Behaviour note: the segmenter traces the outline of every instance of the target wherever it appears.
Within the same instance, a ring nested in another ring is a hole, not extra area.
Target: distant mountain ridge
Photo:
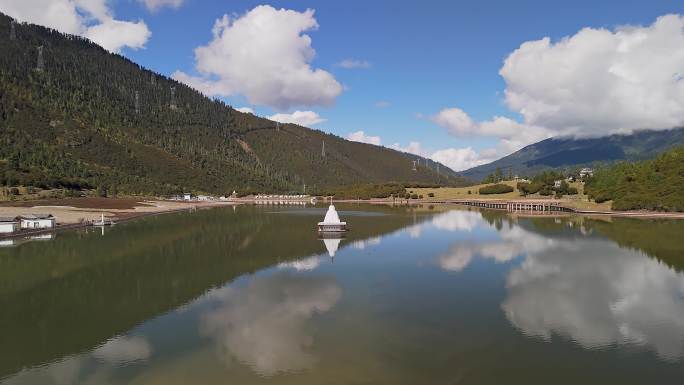
[[[276,125],[273,121],[238,111],[220,101],[208,98],[188,86],[144,68],[119,55],[112,54],[86,39],[30,24],[15,24],[15,35],[10,34],[12,19],[0,13],[0,162],[0,185],[31,185],[40,187],[101,188],[136,194],[163,194],[190,191],[220,194],[236,191],[301,191],[347,184],[392,182],[462,184],[462,179],[445,165],[426,167],[425,161],[414,171],[411,164],[418,157],[387,148],[349,141],[331,134],[291,124]]]
[[[674,128],[670,130],[642,130],[626,135],[614,135],[597,138],[551,138],[529,145],[518,151],[496,161],[460,172],[459,174],[473,181],[480,181],[499,167],[506,175],[509,170],[514,174],[522,176],[531,176],[545,169],[570,170],[579,167],[613,163],[622,160],[641,160],[655,157],[658,154],[679,145],[684,145],[684,128]]]

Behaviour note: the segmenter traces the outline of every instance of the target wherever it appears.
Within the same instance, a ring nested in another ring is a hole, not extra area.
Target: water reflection
[[[7,311],[0,314],[0,382],[11,384],[262,383],[268,381],[303,384],[338,383],[499,383],[504,376],[517,383],[540,383],[538,376],[576,374],[579,367],[587,367],[587,375],[612,377],[603,383],[628,383],[632,373],[657,368],[660,379],[680,378],[684,366],[666,363],[682,358],[684,342],[684,285],[681,274],[644,252],[673,264],[684,246],[673,241],[683,228],[667,223],[591,220],[580,217],[554,218],[523,218],[496,212],[442,208],[428,211],[358,206],[384,215],[354,215],[354,226],[345,239],[322,239],[312,230],[321,215],[313,209],[265,212],[249,207],[152,218],[111,228],[105,237],[81,232],[63,232],[51,243],[32,242],[23,247],[0,249],[0,305]],[[618,363],[633,370],[630,374],[602,370]],[[331,263],[327,256],[344,254],[344,263]],[[651,228],[668,236],[647,237]],[[610,354],[587,353],[587,349],[608,350]],[[535,370],[511,370],[535,363]],[[647,354],[624,355],[636,350]]]
[[[280,372],[291,372],[309,368],[315,363],[315,356],[309,351],[315,339],[306,332],[305,323],[317,313],[327,312],[335,305],[342,295],[342,291],[333,277],[292,275],[286,272],[279,272],[266,277],[255,277],[244,287],[227,287],[216,291],[210,295],[217,306],[202,316],[200,322],[200,333],[213,339],[224,362],[229,364],[234,360],[247,364],[261,375],[270,376]]]
[[[107,342],[93,351],[93,356],[102,361],[112,364],[126,364],[138,361],[145,360],[151,356],[152,349],[147,339],[141,336],[121,336],[112,339]]]
[[[434,217],[431,222],[435,229],[453,232],[458,231],[464,231],[471,232],[478,226],[482,224],[482,217],[479,211],[463,210],[451,210]]]
[[[558,241],[554,248],[529,253],[522,264],[509,273],[507,282],[508,294],[502,306],[509,321],[526,334],[539,337],[549,341],[554,333],[572,339],[585,348],[600,348],[618,344],[635,344],[652,348],[660,357],[672,360],[682,356],[684,344],[684,278],[672,269],[640,253],[627,251],[610,242],[602,240],[585,240],[584,242]]]
[[[332,258],[334,257],[336,253],[339,248],[340,243],[342,239],[340,238],[324,238],[323,240],[324,244],[329,256]]]
[[[25,244],[29,242],[36,241],[51,241],[55,239],[57,233],[51,232],[53,233],[48,233],[36,234],[28,236],[11,238],[1,239],[0,242],[0,248],[7,247],[14,247]]]
[[[554,239],[541,236],[527,231],[520,227],[517,226],[513,227],[504,227],[499,230],[499,238],[495,240],[491,240],[478,242],[457,242],[450,248],[449,252],[439,257],[438,262],[441,267],[446,270],[459,272],[466,268],[470,263],[474,257],[479,257],[493,260],[500,263],[510,261],[518,256],[543,251],[554,247],[556,243]]]
[[[123,367],[146,361],[154,352],[146,337],[135,335],[130,336],[122,335],[111,339],[90,352],[65,357],[46,365],[39,369],[23,370],[8,378],[4,383],[11,385],[36,384],[48,384],[65,385],[85,383],[112,383],[113,371],[116,367]]]
[[[310,271],[316,269],[320,264],[320,260],[318,256],[309,257],[288,262],[282,262],[278,264],[278,268],[284,269],[285,268],[290,268],[294,269],[298,271]]]
[[[488,221],[490,230],[497,230],[496,237],[480,239],[471,238],[454,242],[447,252],[436,258],[441,269],[460,273],[476,258],[488,259],[499,263],[521,258],[519,264],[507,273],[506,282],[507,295],[501,306],[510,323],[527,335],[551,341],[554,334],[570,339],[587,349],[601,349],[617,345],[646,347],[655,351],[659,357],[669,360],[680,359],[684,351],[684,277],[672,268],[637,251],[623,249],[613,241],[596,235],[586,229],[582,218],[550,219],[536,219]],[[433,218],[433,227],[451,231],[468,231],[487,222],[473,218],[481,213],[456,210]]]
[[[373,237],[364,240],[360,240],[356,241],[351,244],[352,247],[359,250],[363,250],[367,248],[368,247],[380,245],[382,237]]]

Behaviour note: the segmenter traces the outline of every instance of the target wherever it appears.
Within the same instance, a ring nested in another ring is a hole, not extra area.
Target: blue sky
[[[545,54],[556,55],[555,66],[584,54],[588,59],[577,64],[578,69],[591,62],[591,45],[610,44],[600,37],[580,36],[583,28],[608,31],[603,36],[614,40],[615,52],[621,52],[617,40],[636,39],[636,32],[617,33],[624,26],[640,26],[655,37],[650,45],[659,44],[655,24],[659,16],[684,13],[684,2],[671,0],[629,1],[393,1],[283,1],[263,2],[232,0],[54,0],[74,4],[86,27],[110,19],[144,23],[148,31],[145,41],[110,48],[149,68],[169,76],[182,72],[193,79],[216,81],[221,75],[198,72],[195,49],[213,42],[212,26],[226,14],[234,24],[261,4],[303,13],[312,8],[317,28],[303,28],[299,35],[308,35],[315,55],[306,62],[312,71],[326,71],[343,88],[319,103],[316,94],[300,105],[291,101],[285,105],[273,100],[252,102],[242,91],[251,85],[230,86],[230,95],[216,95],[235,107],[249,107],[262,116],[312,110],[321,121],[310,126],[345,137],[355,132],[364,131],[355,138],[382,144],[406,149],[410,142],[419,142],[411,150],[461,168],[492,160],[539,139],[560,134],[581,134],[600,126],[601,133],[623,132],[639,128],[666,128],[678,121],[638,116],[630,120],[650,127],[632,126],[627,122],[582,118],[582,106],[565,107],[583,94],[579,89],[573,98],[563,101],[533,78],[548,76],[552,84],[565,75],[568,84],[583,83],[567,74],[545,69]],[[551,45],[574,35],[583,49],[564,47],[562,53],[545,46],[522,55],[506,78],[500,74],[504,61],[524,43],[549,37]],[[19,3],[39,8],[41,0],[0,0],[0,9],[20,19],[31,19],[30,11],[21,11]],[[635,50],[633,55],[607,58],[604,70],[609,72],[625,60],[636,62],[648,51],[648,47]],[[662,89],[638,88],[645,93],[665,97],[681,91],[682,84],[665,79]],[[652,70],[684,71],[681,61],[673,61],[663,52],[663,63]],[[101,17],[79,5],[79,1],[106,7],[106,15]],[[536,106],[550,104],[563,112],[548,117],[548,111],[528,112]],[[359,68],[345,68],[338,64],[345,60],[363,63]],[[528,135],[517,141],[510,138],[516,130]],[[516,84],[518,96],[506,97],[505,90],[512,90]],[[249,42],[242,41],[230,51],[249,47]],[[522,69],[522,63],[540,63],[535,67]],[[220,69],[222,56],[211,58]],[[244,77],[269,77],[258,72]],[[448,149],[455,151],[437,156],[436,152]],[[32,21],[45,24],[51,20],[37,19]],[[623,89],[625,83],[617,83],[615,89]],[[667,112],[675,116],[680,112],[676,109]],[[495,116],[511,119],[495,121]],[[606,116],[621,112],[605,111]],[[264,59],[274,59],[266,53]],[[457,152],[468,147],[469,152]],[[624,104],[617,98],[615,104]]]

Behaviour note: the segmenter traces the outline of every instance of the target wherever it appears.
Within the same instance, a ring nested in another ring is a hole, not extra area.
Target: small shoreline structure
[[[113,220],[109,218],[105,218],[104,213],[101,214],[101,218],[100,220],[96,220],[92,222],[92,225],[97,227],[112,226],[116,223]]]
[[[318,223],[317,227],[319,234],[337,234],[346,232],[347,230],[346,222],[341,221],[331,199],[331,203],[323,221]]]

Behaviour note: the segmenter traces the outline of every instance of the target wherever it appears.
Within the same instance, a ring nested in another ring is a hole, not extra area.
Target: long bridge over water
[[[510,212],[526,211],[539,212],[575,212],[574,209],[563,206],[560,201],[550,200],[533,200],[529,199],[521,200],[478,200],[467,199],[463,200],[430,201],[432,203],[453,203],[483,208],[506,210]]]

